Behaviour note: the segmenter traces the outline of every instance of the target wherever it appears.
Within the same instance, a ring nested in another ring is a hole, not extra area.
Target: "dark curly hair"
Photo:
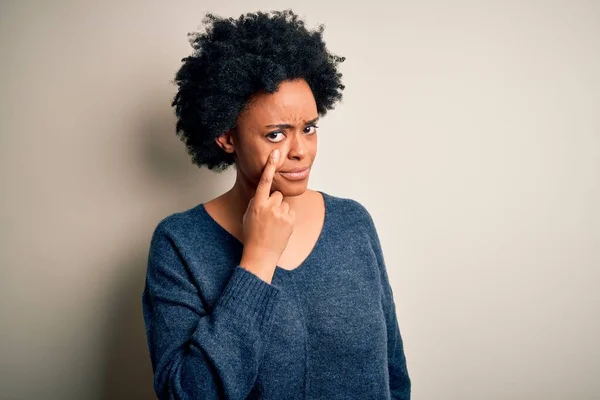
[[[172,103],[177,117],[176,132],[185,144],[194,164],[200,167],[204,166],[219,173],[234,163],[234,156],[222,150],[215,142],[216,138],[235,127],[238,116],[248,104],[252,95],[260,91],[274,93],[283,81],[304,78],[313,92],[319,115],[323,116],[341,99],[344,86],[341,82],[342,75],[336,67],[346,58],[331,54],[327,49],[322,37],[324,26],[320,25],[316,30],[307,30],[304,22],[291,10],[249,13],[237,18],[223,18],[208,13],[202,22],[207,25],[205,33],[188,33],[194,54],[182,59],[182,65],[175,77],[178,90]]]

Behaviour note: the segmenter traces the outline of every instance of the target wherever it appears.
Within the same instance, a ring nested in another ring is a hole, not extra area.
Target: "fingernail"
[[[272,157],[274,161],[277,161],[279,157],[279,150],[277,149],[275,149],[272,154]]]

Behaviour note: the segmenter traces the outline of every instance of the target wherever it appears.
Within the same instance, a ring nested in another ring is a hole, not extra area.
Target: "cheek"
[[[252,157],[251,163],[248,167],[247,171],[247,175],[253,182],[258,183],[258,182],[263,174],[268,161],[268,158],[272,149],[269,149],[269,152],[258,154]],[[285,165],[286,161],[285,156],[280,148],[280,156],[279,160],[276,164],[275,173],[273,177],[274,183],[277,186],[278,178],[277,172]]]
[[[266,162],[268,155],[264,155],[257,153],[250,155],[246,158],[246,162],[245,169],[246,175],[254,180],[258,180],[263,173]]]
[[[316,157],[317,151],[317,137],[315,134],[307,143],[307,152],[310,158],[313,159]]]
[[[239,142],[236,150],[238,158],[237,162],[238,168],[243,171],[246,176],[253,178],[261,175],[268,157],[270,149],[255,143]]]

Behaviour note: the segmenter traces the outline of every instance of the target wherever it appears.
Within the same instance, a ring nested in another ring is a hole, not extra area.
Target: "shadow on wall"
[[[119,279],[114,288],[114,298],[110,299],[111,309],[104,336],[106,340],[102,387],[103,392],[99,398],[110,400],[119,400],[156,399],[153,387],[153,377],[143,319],[141,297],[145,282],[149,241],[144,248],[124,248],[122,253],[127,255],[121,265]],[[213,194],[219,176],[205,169],[200,170],[192,164],[184,145],[174,133],[175,120],[170,108],[164,103],[147,108],[146,116],[154,116],[149,120],[143,120],[138,135],[140,139],[138,159],[147,175],[146,180],[152,186],[151,191],[165,196],[165,193],[173,197],[168,201],[173,204],[173,212],[200,202],[198,188],[201,188],[202,196]],[[154,229],[159,221],[156,220],[147,225]],[[151,238],[152,231],[142,233],[146,237]]]
[[[105,338],[107,342],[104,369],[103,395],[101,398],[107,400],[143,399],[148,400],[157,398],[154,392],[152,368],[150,362],[145,333],[145,328],[141,308],[141,295],[143,288],[146,266],[147,255],[140,252],[138,257],[123,263],[122,268],[127,271],[115,290],[116,296],[112,300],[111,317],[106,327],[107,331]]]

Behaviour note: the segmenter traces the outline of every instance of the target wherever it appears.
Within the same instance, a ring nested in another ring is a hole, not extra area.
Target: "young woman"
[[[235,19],[224,19],[210,14],[206,17],[207,31],[192,36],[193,54],[185,59],[175,78],[179,88],[173,103],[178,118],[177,129],[195,164],[220,172],[233,165],[238,175],[233,187],[221,196],[186,211],[170,215],[160,222],[153,233],[142,301],[156,394],[162,399],[409,399],[411,386],[392,293],[377,232],[370,214],[359,202],[306,188],[317,152],[317,121],[341,99],[343,87],[337,65],[344,60],[328,52],[322,38],[323,27],[310,32],[292,11],[247,14]]]

